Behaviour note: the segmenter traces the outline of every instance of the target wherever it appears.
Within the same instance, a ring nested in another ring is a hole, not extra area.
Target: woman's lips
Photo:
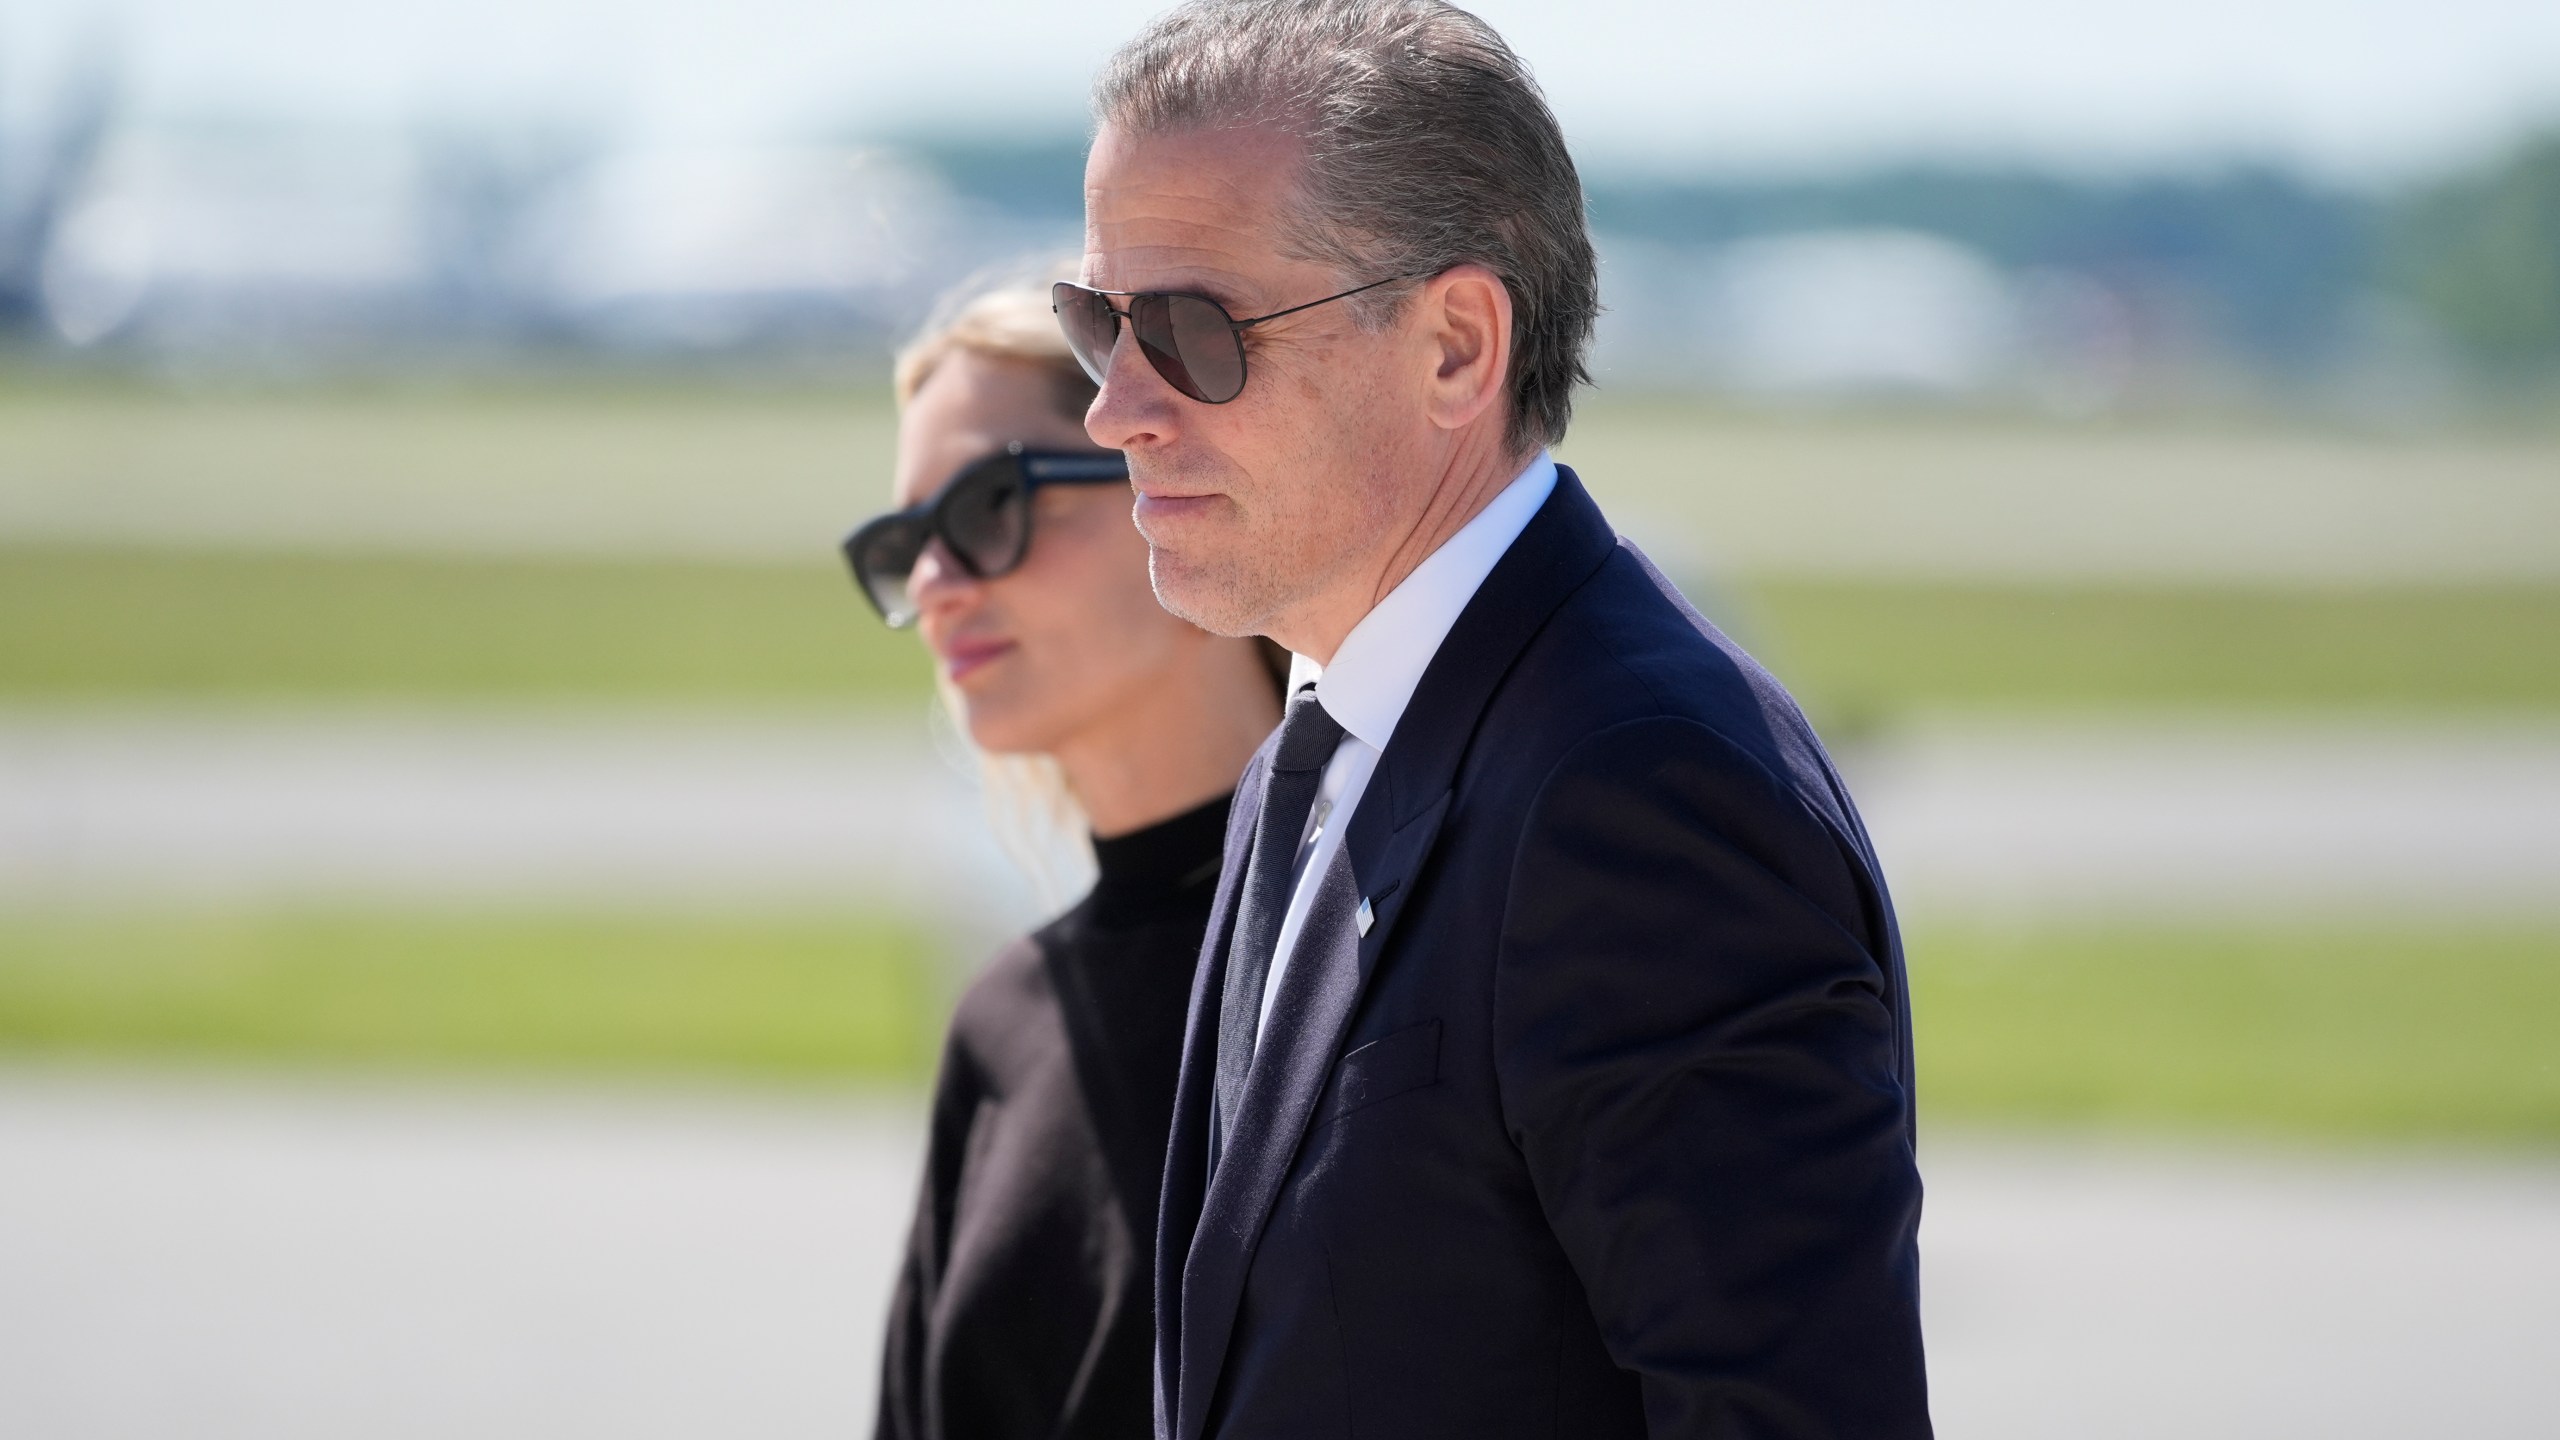
[[[966,639],[953,641],[941,649],[941,657],[947,679],[956,683],[1015,648],[1014,642],[996,639]]]

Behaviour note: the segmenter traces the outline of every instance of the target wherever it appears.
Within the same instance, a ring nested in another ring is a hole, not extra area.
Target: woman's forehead
[[[1058,383],[1052,365],[959,350],[934,369],[915,392],[901,418],[896,489],[899,504],[912,504],[939,490],[961,468],[1016,441],[1032,448],[1092,449],[1080,422],[1058,413]]]

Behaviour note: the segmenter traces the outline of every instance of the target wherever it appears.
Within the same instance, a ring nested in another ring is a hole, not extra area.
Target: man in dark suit
[[[1787,694],[1616,536],[1574,474],[1554,464],[1597,303],[1578,180],[1554,120],[1518,60],[1487,26],[1436,0],[1194,0],[1124,47],[1099,82],[1083,286],[1059,287],[1060,320],[1101,386],[1087,428],[1129,458],[1160,600],[1215,631],[1271,635],[1299,656],[1287,720],[1243,776],[1190,1013],[1158,1234],[1157,1427],[1167,1437],[1925,1436],[1929,1430],[1918,1318],[1912,1068],[1903,962],[1883,879],[1842,782]]]

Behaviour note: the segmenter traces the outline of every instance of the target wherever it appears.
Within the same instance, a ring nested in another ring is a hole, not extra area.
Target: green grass
[[[810,565],[385,557],[23,548],[0,551],[0,696],[87,699],[270,698],[644,698],[824,701],[923,691],[930,676],[914,637],[881,628],[841,569]]]
[[[913,1083],[926,1075],[944,996],[922,931],[882,918],[303,911],[0,913],[0,1053],[509,1070],[670,1071],[771,1079]],[[2380,1139],[2465,1139],[2547,1146],[2560,1134],[2560,929],[2412,920],[2383,925],[2045,923],[2021,928],[1948,922],[1914,926],[1911,950],[1923,1111],[1926,1120]]]
[[[0,550],[0,698],[97,700],[557,698],[855,702],[923,694],[930,676],[913,637],[880,628],[841,572],[823,565],[534,559],[451,559],[20,546]],[[1785,580],[1740,589],[1739,630],[1820,713],[1865,717],[1917,706],[2560,708],[2560,586],[2339,591],[2236,587],[1896,584]]]
[[[884,502],[895,423],[876,379],[728,387],[677,377],[193,388],[0,370],[1,699],[632,698],[849,701],[922,692],[927,676],[910,638],[881,632],[829,564],[831,538]],[[1821,713],[1860,718],[1920,705],[2560,708],[2560,431],[2472,426],[2387,434],[2270,416],[2251,423],[2191,416],[2089,424],[1964,414],[1746,412],[1681,398],[1593,394],[1563,450],[1625,522],[1736,589],[1744,635]],[[440,554],[769,557],[753,561],[386,558]],[[2407,576],[2363,589],[2307,585],[2322,576]],[[2116,585],[1977,577],[2146,576]]]
[[[875,919],[257,911],[242,913],[22,913],[0,916],[0,1048],[23,1054],[141,1056],[486,1069],[610,1069],[910,1081],[928,1064],[937,997],[929,943],[917,927]]]
[[[1745,589],[1743,618],[1772,666],[1815,709],[1838,714],[1927,706],[2536,708],[2560,707],[2560,587],[2423,587],[2344,590],[2237,587],[1902,584],[1772,581]]]
[[[2416,921],[2323,928],[2169,923],[2152,925],[1916,926],[1910,943],[1923,1116],[1946,1119],[2254,1132],[2357,1138],[2463,1138],[2551,1145],[2560,1133],[2560,930]]]

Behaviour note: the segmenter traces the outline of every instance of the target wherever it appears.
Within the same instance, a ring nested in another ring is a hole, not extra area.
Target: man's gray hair
[[[1501,277],[1514,304],[1508,441],[1520,451],[1563,438],[1575,387],[1588,381],[1585,359],[1598,307],[1596,263],[1578,177],[1559,126],[1525,65],[1489,25],[1442,0],[1190,0],[1156,20],[1115,55],[1096,83],[1097,121],[1135,134],[1265,124],[1298,135],[1307,146],[1300,223],[1281,241],[1287,254],[1332,265],[1352,284],[1394,276],[1428,276],[1470,261]],[[1411,296],[1410,286],[1390,286],[1349,302],[1364,325],[1379,326]]]

